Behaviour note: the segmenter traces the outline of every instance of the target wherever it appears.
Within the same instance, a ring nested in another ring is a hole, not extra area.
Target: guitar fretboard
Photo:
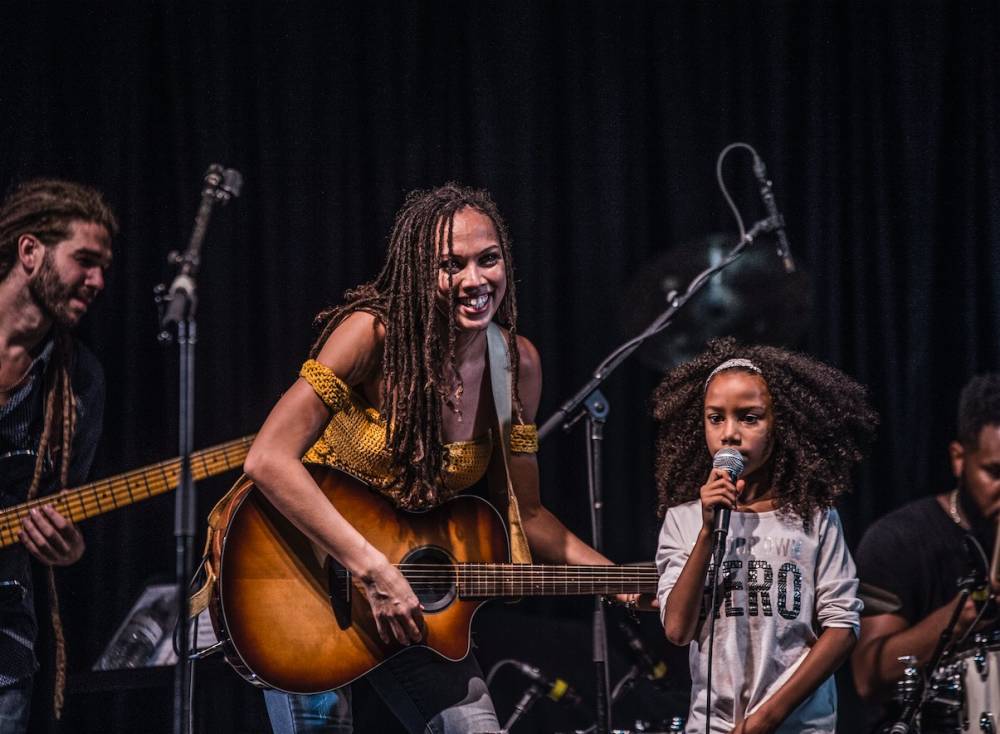
[[[77,488],[42,497],[0,511],[0,549],[19,542],[23,520],[32,509],[50,504],[64,516],[76,522],[171,491],[180,483],[181,460],[176,458],[106,479],[95,481]],[[191,470],[194,481],[225,472],[241,465],[255,436],[251,435],[193,453],[191,457]]]
[[[656,568],[652,564],[617,566],[552,565],[526,564],[458,564],[451,566],[428,564],[404,564],[399,567],[413,588],[441,588],[455,583],[459,597],[465,598],[509,596],[514,597],[541,595],[583,595],[633,593],[655,593],[658,579]]]

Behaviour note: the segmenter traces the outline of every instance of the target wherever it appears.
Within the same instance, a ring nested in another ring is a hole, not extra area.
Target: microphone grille
[[[733,448],[724,448],[717,451],[713,458],[713,467],[727,469],[734,477],[738,477],[743,473],[745,466],[745,462],[741,453],[737,450]]]

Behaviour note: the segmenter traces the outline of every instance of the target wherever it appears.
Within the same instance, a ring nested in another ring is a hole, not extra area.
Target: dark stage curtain
[[[874,518],[910,499],[951,486],[945,453],[959,387],[975,372],[998,368],[1000,314],[1000,165],[998,129],[1000,11],[994,2],[519,2],[507,3],[141,2],[120,3],[39,1],[5,6],[0,84],[0,186],[43,174],[93,182],[114,202],[123,222],[108,287],[80,332],[105,365],[109,384],[105,432],[94,475],[105,476],[174,455],[177,407],[175,350],[158,346],[151,289],[169,275],[164,254],[187,243],[204,168],[215,161],[240,169],[247,179],[243,196],[215,214],[204,253],[197,348],[197,447],[253,432],[294,377],[313,336],[310,318],[349,287],[376,274],[394,213],[407,190],[455,179],[492,190],[513,234],[522,330],[540,348],[545,374],[542,419],[583,382],[602,356],[631,333],[626,316],[656,296],[629,287],[645,263],[684,242],[736,229],[714,184],[717,151],[734,139],[752,142],[767,162],[796,256],[812,283],[811,308],[792,317],[804,320],[801,346],[866,383],[883,419],[878,442],[843,510],[852,543]],[[173,575],[172,503],[164,497],[89,522],[86,559],[60,574],[72,669],[81,672],[94,660],[145,581]],[[653,432],[646,401],[659,373],[632,359],[605,385],[612,409],[606,431],[606,548],[619,561],[650,559],[658,527],[651,471]],[[589,532],[581,433],[550,439],[541,452],[544,500],[582,536]],[[72,696],[67,712],[71,731],[127,731],[144,719],[152,732],[169,722],[169,695],[161,721],[132,697]],[[725,167],[748,219],[762,213],[745,154],[736,154]],[[232,711],[241,693],[202,693],[220,696],[199,711],[224,709],[234,732],[254,729]],[[586,617],[587,601],[530,604],[568,619]],[[230,477],[199,485],[200,517],[225,490]],[[585,663],[574,676],[586,685],[591,669]],[[587,650],[585,631],[572,644]]]

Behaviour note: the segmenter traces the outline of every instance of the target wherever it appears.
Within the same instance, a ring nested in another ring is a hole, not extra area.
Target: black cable
[[[188,701],[188,732],[195,733],[194,722],[194,713],[193,709],[195,686],[195,658],[189,658],[188,663],[189,674],[188,679],[189,684],[187,693]],[[198,627],[196,622],[195,627]]]
[[[712,713],[711,709],[712,677],[715,630],[715,625],[718,616],[717,601],[719,570],[722,558],[722,547],[720,543],[720,547],[713,549],[713,566],[710,574],[712,591],[709,614],[709,625],[708,652],[706,680],[706,725],[705,730],[706,734],[711,734],[711,721]]]
[[[737,148],[742,148],[750,152],[755,159],[758,157],[756,150],[747,143],[739,142],[735,142],[728,145],[722,150],[717,158],[716,167],[716,177],[720,190],[735,218],[739,229],[741,240],[745,239],[747,234],[741,213],[732,198],[725,184],[722,173],[722,168],[723,162],[727,155],[733,150]]]

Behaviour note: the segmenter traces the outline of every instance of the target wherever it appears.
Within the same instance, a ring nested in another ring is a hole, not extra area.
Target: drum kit
[[[885,725],[880,731],[886,734],[966,734],[970,732],[996,734],[1000,720],[1000,629],[996,624],[996,609],[989,590],[1000,587],[1000,534],[998,536],[991,561],[971,536],[966,537],[966,549],[971,558],[975,558],[974,548],[978,548],[983,562],[983,569],[973,562],[968,575],[959,579],[957,585],[961,592],[950,620],[941,634],[938,646],[927,665],[925,675],[911,655],[899,659],[905,666],[903,678],[897,682],[895,699],[904,712],[895,722]],[[986,619],[987,629],[962,637],[953,649],[948,644],[956,628],[961,609],[969,598],[975,599],[978,611],[976,622]]]
[[[996,733],[1000,724],[1000,630],[987,634],[981,634],[974,637],[972,646],[944,659],[930,677],[929,693],[919,714],[922,731],[946,734],[964,734],[968,732]]]
[[[897,683],[896,700],[904,705],[904,712],[916,713],[907,720],[906,714],[887,731],[891,734],[917,732],[949,734],[965,734],[969,732],[996,734],[1000,720],[1000,629],[996,625],[996,611],[988,590],[1000,588],[1000,534],[998,532],[991,560],[978,547],[984,566],[980,570],[974,562],[969,576],[958,580],[961,604],[969,596],[976,599],[980,617],[993,618],[990,629],[973,635],[969,643],[963,638],[955,649],[944,649],[958,619],[959,607],[955,610],[928,668],[930,672],[924,681],[913,657],[902,659],[906,664],[903,679]],[[979,546],[970,536],[965,540],[970,557],[975,558],[972,546]]]

